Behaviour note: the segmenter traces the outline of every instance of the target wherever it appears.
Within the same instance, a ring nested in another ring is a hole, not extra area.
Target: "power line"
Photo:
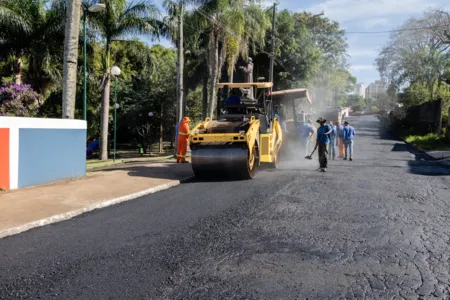
[[[357,31],[349,32],[345,31],[345,34],[371,34],[390,33],[398,32],[413,31],[419,31],[424,30],[441,28],[446,27],[450,27],[450,24],[446,24],[448,25],[443,25],[426,27],[422,27],[406,29],[391,30],[381,31]]]

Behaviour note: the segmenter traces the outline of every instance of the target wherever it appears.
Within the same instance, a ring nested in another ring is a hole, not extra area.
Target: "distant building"
[[[362,96],[364,99],[365,95],[365,90],[364,85],[363,83],[359,83],[357,84],[356,85],[356,94]]]
[[[387,93],[388,87],[389,89],[389,84],[386,80],[382,79],[383,80],[376,80],[375,83],[370,83],[365,90],[365,98],[368,99],[373,98],[371,99],[376,99],[377,95],[380,94]]]

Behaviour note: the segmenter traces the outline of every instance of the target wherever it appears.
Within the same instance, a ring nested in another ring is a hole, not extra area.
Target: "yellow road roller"
[[[273,82],[259,82],[255,83],[218,83],[219,88],[217,110],[215,119],[208,118],[193,128],[189,139],[191,151],[192,170],[198,178],[208,179],[214,177],[223,177],[231,179],[252,179],[260,166],[266,166],[270,168],[277,168],[279,161],[279,153],[282,142],[282,131],[278,119],[273,110],[273,104],[270,91]]]

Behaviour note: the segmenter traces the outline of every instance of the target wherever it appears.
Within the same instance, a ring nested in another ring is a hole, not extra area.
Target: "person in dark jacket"
[[[321,118],[320,117],[317,121],[320,125],[320,126],[317,130],[317,135],[316,146],[318,147],[319,163],[320,165],[319,170],[322,172],[326,172],[328,160],[327,159],[327,148],[330,143],[330,135],[333,131],[330,125],[326,124],[326,120]]]
[[[332,129],[332,131],[330,135],[330,139],[329,150],[328,149],[330,159],[335,160],[336,156],[336,152],[337,134],[337,129],[335,125],[334,126],[333,121],[329,121],[329,125]]]

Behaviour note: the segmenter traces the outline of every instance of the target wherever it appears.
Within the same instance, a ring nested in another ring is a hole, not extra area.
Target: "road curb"
[[[425,155],[433,161],[438,163],[440,165],[446,167],[450,167],[450,163],[448,160],[444,159],[437,159],[432,156],[429,154],[424,150],[419,147],[412,144],[408,142],[402,137],[399,135],[395,134],[395,136],[401,140],[406,144],[415,149],[420,153]]]
[[[191,181],[196,176],[191,176],[180,180],[157,186],[138,192],[116,198],[89,205],[89,206],[68,212],[51,216],[43,219],[27,223],[23,225],[7,229],[0,231],[0,239],[9,236],[15,235],[29,230],[35,228],[67,220],[88,212],[121,203],[125,202],[164,190],[174,187],[187,182]]]

